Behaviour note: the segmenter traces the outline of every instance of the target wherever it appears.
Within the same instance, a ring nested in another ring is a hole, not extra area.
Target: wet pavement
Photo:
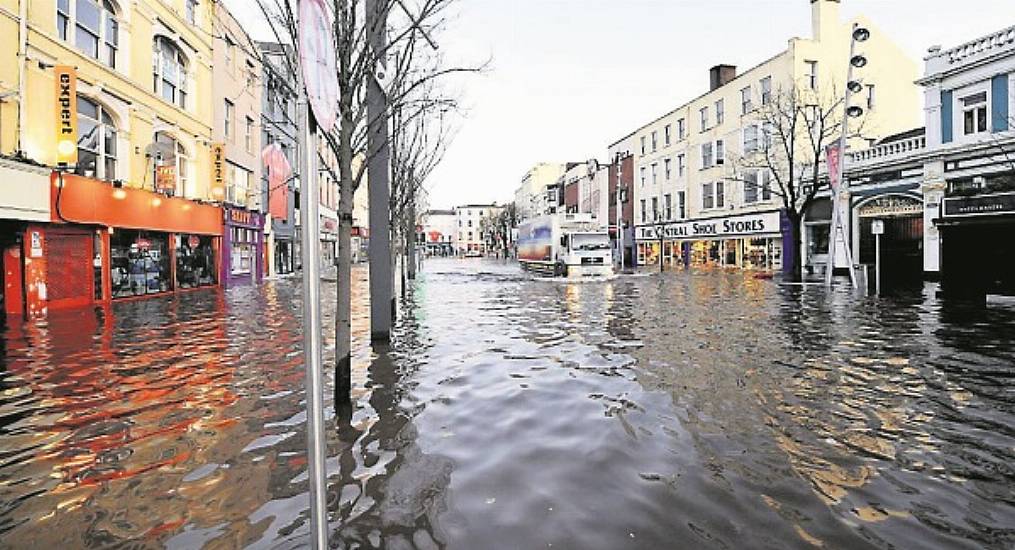
[[[929,285],[920,292],[876,301],[813,287],[789,286],[721,270],[626,276],[609,282],[574,284],[532,279],[510,264],[477,260],[430,260],[404,307],[391,347],[369,347],[365,271],[354,272],[354,410],[329,412],[329,498],[334,546],[345,548],[979,548],[1012,548],[1015,539],[1015,308],[993,307],[980,311],[944,308]],[[293,278],[251,287],[115,305],[111,314],[88,311],[53,314],[46,322],[5,327],[0,344],[0,547],[296,548],[308,544],[299,282]],[[326,327],[334,317],[325,303]]]

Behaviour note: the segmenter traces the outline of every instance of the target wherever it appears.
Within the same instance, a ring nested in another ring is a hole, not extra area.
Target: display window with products
[[[231,248],[231,275],[249,275],[253,268],[254,257],[257,244],[257,233],[255,230],[239,227],[230,227],[232,247]]]
[[[179,234],[175,236],[176,284],[179,289],[185,289],[217,285],[216,260],[216,254],[213,237],[209,236],[189,234]]]
[[[115,230],[110,237],[110,265],[112,298],[133,297],[172,291],[173,285],[170,273],[170,258],[169,235],[164,233],[132,230]]]

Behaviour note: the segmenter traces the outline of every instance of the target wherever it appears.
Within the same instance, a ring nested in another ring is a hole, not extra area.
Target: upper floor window
[[[658,132],[654,131],[651,134],[652,150],[654,153],[657,149],[657,133]]]
[[[672,165],[671,159],[668,158],[664,160],[664,171],[666,180],[670,180],[672,173],[671,165]]]
[[[82,96],[77,97],[78,124],[78,162],[74,172],[83,176],[110,181],[116,178],[117,154],[117,131],[112,117],[106,108],[100,104]]]
[[[117,59],[119,26],[116,17],[116,11],[110,0],[57,0],[57,34],[63,40],[74,43],[75,47],[86,55],[115,68]]]
[[[817,89],[818,71],[818,62],[813,60],[808,60],[804,62],[807,66],[807,83],[810,89]]]
[[[640,145],[641,153],[643,156],[646,152],[646,138],[647,137],[643,136],[640,139]]]
[[[227,140],[232,140],[234,135],[233,124],[234,124],[235,108],[233,102],[228,99],[224,99],[224,134]]]
[[[742,114],[746,114],[752,110],[751,91],[751,87],[749,86],[741,89]]]
[[[713,155],[712,142],[708,142],[701,145],[701,168],[703,169],[712,167],[714,158]]]
[[[724,99],[720,99],[715,102],[715,110],[716,124],[721,125],[724,121]]]
[[[248,153],[252,153],[253,151],[254,120],[250,116],[246,117],[245,134],[244,138],[245,140],[245,146]]]
[[[683,177],[685,172],[686,164],[686,155],[682,153],[677,156],[677,169],[678,177]]]
[[[686,136],[686,130],[685,119],[682,118],[678,120],[678,139],[683,140]]]
[[[157,36],[154,41],[153,56],[153,85],[155,93],[159,94],[163,99],[182,108],[187,108],[187,63],[182,51],[170,40],[163,36]]]
[[[705,132],[708,128],[708,109],[709,108],[705,107],[700,109],[700,131]]]
[[[979,93],[965,97],[961,99],[964,123],[964,134],[968,135],[987,131],[987,93],[984,91]]]
[[[186,19],[189,23],[193,24],[197,23],[198,0],[185,0],[185,13]]]
[[[761,105],[768,105],[771,100],[771,77],[765,77],[760,81],[761,93]]]
[[[866,84],[867,98],[866,100],[867,104],[867,110],[873,110],[876,104],[875,97],[875,84]]]
[[[173,195],[185,195],[187,188],[189,160],[186,150],[174,137],[164,132],[156,132],[154,141],[157,146],[157,152],[153,162],[154,172],[155,190]]]
[[[652,182],[654,186],[657,182],[657,171],[658,163],[652,163],[651,167]]]

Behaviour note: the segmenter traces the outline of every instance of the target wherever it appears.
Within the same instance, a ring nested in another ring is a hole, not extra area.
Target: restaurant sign
[[[944,216],[997,215],[1015,213],[1015,193],[1002,193],[979,196],[944,198]]]
[[[901,195],[885,195],[876,198],[866,203],[858,209],[857,213],[859,217],[880,217],[893,216],[920,215],[923,211],[923,203],[918,199]]]
[[[221,200],[225,195],[225,143],[212,143],[210,147],[212,163],[211,162],[212,193],[215,200]]]
[[[637,228],[637,239],[642,240],[657,240],[661,238],[672,239],[687,239],[691,240],[766,234],[778,234],[780,230],[780,215],[778,211],[753,214],[747,214],[735,216],[642,226]]]

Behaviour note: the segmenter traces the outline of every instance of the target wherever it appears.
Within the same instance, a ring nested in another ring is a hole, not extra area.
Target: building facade
[[[0,39],[3,61],[0,65],[0,154],[12,160],[0,166],[0,180],[25,182],[25,190],[0,194],[3,230],[5,309],[8,314],[44,315],[50,308],[81,306],[220,285],[222,209],[203,202],[220,201],[226,192],[212,178],[212,3],[180,0],[123,2],[114,0],[46,1],[5,0],[0,3]]]
[[[261,84],[262,88],[261,133],[262,204],[266,204],[270,223],[266,244],[270,274],[275,275],[291,274],[295,271],[299,254],[299,244],[296,238],[296,232],[299,204],[298,198],[299,180],[293,177],[293,168],[297,161],[296,93],[291,80],[285,76],[286,57],[292,53],[282,44],[261,42],[257,44],[261,53],[262,69]],[[272,158],[276,150],[285,161]],[[277,173],[272,175],[272,164]]]
[[[732,65],[716,65],[710,72],[710,91],[636,130],[611,148],[611,156],[624,147],[634,155],[632,188],[638,264],[663,262],[672,264],[733,266],[751,269],[780,270],[786,254],[798,254],[798,246],[788,234],[781,201],[772,190],[772,174],[766,170],[742,168],[737,160],[757,150],[763,131],[758,112],[789,93],[805,94],[819,104],[831,100],[844,89],[852,22],[840,21],[838,0],[812,0],[812,38],[791,38],[785,51],[741,73]],[[866,121],[868,135],[887,135],[914,127],[918,118],[915,64],[865,19],[856,20],[873,31],[863,50],[872,63],[865,69],[863,94],[869,106]]]
[[[458,218],[455,210],[430,210],[425,213],[422,233],[423,241],[427,254],[434,256],[452,256],[455,252],[455,243],[458,227],[457,222]]]
[[[556,187],[567,168],[566,164],[550,163],[538,163],[525,174],[519,187],[516,191],[514,202],[519,223],[529,218],[549,213],[550,207],[555,208],[560,203]]]
[[[213,88],[212,99],[214,119],[212,133],[216,156],[212,160],[223,172],[225,188],[222,278],[224,285],[259,283],[266,273],[265,230],[262,203],[261,123],[262,119],[262,64],[257,46],[221,3],[214,3],[211,8],[214,12],[212,26],[214,30],[213,49]]]
[[[504,208],[493,204],[462,205],[454,209],[456,220],[456,229],[457,233],[454,243],[455,253],[460,256],[471,255],[485,255],[490,248],[490,236],[485,226],[491,222],[485,221],[495,217]]]

